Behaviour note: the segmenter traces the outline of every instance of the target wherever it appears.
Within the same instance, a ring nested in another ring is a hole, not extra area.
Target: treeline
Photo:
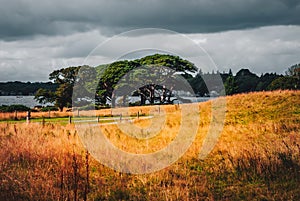
[[[101,65],[95,68],[87,66],[70,67],[56,70],[49,75],[49,79],[58,85],[54,92],[45,88],[38,90],[34,98],[41,103],[52,102],[57,107],[61,109],[72,106],[79,107],[89,106],[89,99],[93,99],[97,106],[107,106],[108,102],[113,108],[117,103],[121,106],[129,104],[130,98],[127,96],[138,96],[139,100],[133,105],[160,104],[172,104],[175,100],[183,102],[187,101],[180,96],[179,92],[191,92],[199,96],[210,96],[229,95],[249,92],[266,90],[291,89],[293,90],[300,89],[300,65],[298,64],[288,68],[285,75],[279,75],[275,73],[266,73],[259,76],[247,69],[241,69],[234,75],[231,70],[222,73],[218,72],[204,73],[200,70],[192,63],[177,56],[155,54],[140,59],[119,61],[106,65]],[[188,82],[181,82],[182,79],[177,77],[180,75]],[[183,83],[188,83],[192,88],[192,92],[187,85]],[[77,98],[72,101],[72,96]],[[182,84],[177,84],[179,80]]]
[[[233,75],[232,71],[220,73],[219,72],[203,73],[199,70],[198,74],[194,77],[187,78],[194,91],[197,95],[202,96],[209,96],[213,93],[207,87],[207,85],[211,85],[214,93],[221,95],[230,95],[240,93],[245,93],[255,91],[266,91],[270,90],[287,89],[300,89],[300,80],[299,75],[296,70],[295,72],[290,70],[290,67],[285,75],[279,75],[275,73],[264,73],[259,76],[252,72],[248,69],[242,69],[237,72],[236,75]],[[214,83],[220,76],[223,82],[220,84]],[[298,69],[300,67],[299,64],[291,67],[293,69]],[[293,67],[297,66],[298,68]]]
[[[0,95],[4,96],[17,95],[26,96],[31,95],[35,95],[38,90],[38,89],[43,88],[41,89],[49,90],[55,92],[58,86],[58,84],[57,83],[47,82],[35,82],[33,83],[29,82],[25,82],[16,81],[12,82],[0,82]]]
[[[24,111],[29,111],[30,109],[29,107],[22,105],[8,105],[10,106],[6,105],[1,105],[0,108],[0,112],[9,112]]]

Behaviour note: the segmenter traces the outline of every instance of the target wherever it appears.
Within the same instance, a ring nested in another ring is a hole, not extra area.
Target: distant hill
[[[24,96],[33,95],[35,94],[37,90],[41,88],[49,90],[54,91],[57,89],[58,86],[59,85],[51,82],[35,82],[33,83],[29,82],[25,82],[15,81],[13,82],[0,82],[0,96],[20,95]]]

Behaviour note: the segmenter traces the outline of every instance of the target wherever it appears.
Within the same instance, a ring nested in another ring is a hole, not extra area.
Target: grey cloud
[[[47,81],[49,73],[58,68],[81,65],[88,53],[99,44],[113,35],[136,28],[163,28],[186,34],[196,41],[200,41],[201,45],[208,51],[221,70],[231,68],[235,71],[243,67],[249,68],[257,73],[271,71],[281,73],[292,64],[299,63],[300,36],[300,0],[189,0],[185,1],[175,0],[92,0],[81,1],[77,0],[59,0],[45,1],[29,0],[25,1],[21,0],[0,0],[0,81],[14,80],[33,81]],[[135,39],[141,37],[139,42],[148,45],[153,40],[164,45],[164,38],[159,32],[150,34],[146,32],[139,35],[133,35],[124,38],[124,42],[116,45],[125,45],[134,43]],[[118,46],[102,53],[89,62],[93,65],[111,62],[114,54],[119,50]],[[191,60],[197,53],[188,49],[177,40],[176,44],[180,50],[189,55]],[[134,58],[140,54],[134,52],[129,55],[120,55]]]
[[[112,48],[104,48],[99,47],[99,55],[92,57],[85,61],[86,56],[100,43],[109,39],[96,31],[91,31],[84,33],[78,33],[66,36],[38,37],[30,40],[12,41],[0,41],[0,81],[18,80],[25,81],[47,81],[49,73],[56,69],[71,66],[76,66],[84,64],[88,64],[94,66],[107,63],[114,61],[116,54],[120,55],[121,59],[125,58],[129,59],[154,53],[154,51],[137,48],[136,44],[141,43],[141,46],[148,47],[155,43],[154,47],[160,46],[162,51],[167,50],[170,45],[170,40],[174,46],[173,49],[181,56],[185,55],[185,59],[195,62],[197,58],[201,60],[199,67],[206,71],[212,70],[207,63],[208,59],[207,55],[202,54],[189,47],[185,42],[180,40],[173,34],[166,35],[161,35],[157,33],[136,37],[121,37]],[[208,52],[220,71],[231,69],[235,72],[242,68],[248,68],[256,73],[267,72],[273,72],[282,73],[290,66],[299,62],[300,48],[300,26],[272,26],[248,30],[239,30],[215,33],[195,34],[187,34],[186,36],[202,46]],[[131,43],[132,51],[128,55],[119,54],[119,49],[123,46],[129,46]]]
[[[300,9],[298,0],[249,0],[245,1],[235,0],[192,0],[188,1],[172,0],[151,0],[147,1],[133,0],[129,1],[105,0],[92,0],[82,1],[76,0],[28,1],[15,0],[9,1],[1,0],[0,15],[0,37],[7,40],[38,35],[66,35],[75,32],[84,32],[95,29],[99,29],[103,33],[109,35],[136,28],[143,28],[147,27],[164,28],[184,33],[217,32],[235,29],[242,29],[273,25],[300,25]]]
[[[31,39],[12,41],[0,41],[0,81],[20,80],[23,81],[47,81],[49,73],[56,69],[65,67],[82,65],[86,56],[87,56],[92,49],[96,47],[98,43],[107,39],[95,31],[92,32],[80,33],[64,36],[42,37],[42,36]]]
[[[191,35],[192,38],[206,38],[206,42],[201,44],[209,53],[214,61],[215,61],[221,70],[227,70],[231,67],[235,72],[242,68],[248,68],[256,73],[271,72],[283,73],[289,67],[294,64],[299,63],[300,49],[300,26],[273,26],[271,27],[266,27],[250,30],[244,30],[224,32],[220,33]]]
[[[297,7],[300,3],[298,0],[281,0],[282,3],[289,7]]]

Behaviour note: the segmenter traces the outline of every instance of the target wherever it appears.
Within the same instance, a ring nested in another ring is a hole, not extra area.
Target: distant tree
[[[276,90],[280,89],[282,90],[289,89],[291,90],[300,89],[300,82],[298,78],[289,76],[283,76],[281,77],[280,77],[271,82],[272,83],[268,86],[268,90]]]
[[[195,93],[196,94],[200,96],[205,96],[203,95],[209,94],[209,92],[207,88],[206,84],[203,78],[203,74],[202,71],[199,71],[197,75],[192,79],[189,82]]]
[[[232,76],[228,76],[224,84],[225,91],[226,95],[232,95],[236,93],[237,93],[238,87],[235,77],[231,75]]]
[[[241,93],[255,91],[256,87],[258,83],[259,79],[257,75],[249,71],[251,70],[247,69],[241,69],[236,75],[235,77],[236,83],[238,87],[236,92],[239,93]]]
[[[257,91],[269,90],[268,89],[268,87],[272,82],[273,81],[278,78],[282,76],[275,74],[277,73],[265,73],[267,74],[262,74],[259,78],[258,83],[255,89]]]
[[[23,105],[12,105],[6,106],[8,105],[4,105],[0,106],[0,112],[7,112],[22,111],[30,111],[30,108],[27,107]]]
[[[283,89],[281,90],[288,89],[292,90],[299,89],[300,89],[300,64],[296,64],[288,68],[288,69],[286,72],[286,76],[281,76],[273,80],[268,87],[268,90],[274,90]]]
[[[40,88],[49,90],[53,92],[55,91],[58,86],[57,84],[50,82],[33,82],[35,83],[27,82],[23,82],[16,81],[12,82],[0,82],[0,95],[23,95],[25,96],[30,95],[34,95]]]
[[[225,94],[224,88],[224,84],[229,76],[229,74],[227,73],[220,73],[218,70],[216,73],[212,73],[206,72],[208,73],[202,73],[202,71],[199,71],[194,78],[188,80],[195,93],[200,96],[204,96],[209,95],[211,91],[214,91],[218,93],[219,94]]]
[[[296,64],[288,68],[287,72],[286,70],[286,75],[289,76],[295,77],[299,79],[300,79],[300,64]]]

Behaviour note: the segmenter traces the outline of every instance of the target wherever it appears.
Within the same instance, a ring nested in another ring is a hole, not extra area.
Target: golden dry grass
[[[198,156],[211,121],[211,102],[199,103],[200,122],[196,138],[184,156],[172,165],[160,171],[151,174],[137,175],[119,173],[100,164],[87,154],[80,141],[74,125],[46,124],[43,128],[41,124],[32,123],[28,125],[20,123],[16,124],[0,123],[0,200],[149,200],[300,200],[300,143],[300,91],[275,91],[235,95],[227,98],[226,117],[223,131],[214,149],[204,160],[200,160]],[[121,149],[134,153],[148,153],[159,150],[171,142],[176,135],[180,125],[181,109],[173,106],[161,106],[160,111],[165,114],[164,129],[154,137],[146,141],[132,137],[123,132],[115,125],[102,125],[101,129],[113,144]],[[148,107],[131,107],[128,114],[135,114],[140,111],[150,114],[158,108]],[[134,124],[145,130],[154,119],[141,120],[135,120]],[[110,114],[111,110],[103,110],[100,115]]]
[[[31,118],[43,118],[41,117],[50,118],[65,117],[74,116],[78,116],[78,115],[83,117],[90,116],[99,116],[103,117],[118,116],[121,114],[125,116],[137,116],[139,112],[139,116],[148,115],[151,113],[158,113],[160,109],[159,110],[160,106],[144,106],[142,107],[118,108],[110,109],[92,110],[82,110],[78,112],[78,110],[70,111],[66,108],[65,107],[63,111],[37,112],[31,112]],[[12,120],[16,119],[20,120],[22,119],[26,119],[27,115],[27,112],[0,112],[0,120]],[[165,106],[166,110],[168,108],[173,108],[177,106]]]
[[[70,112],[62,111],[64,112],[54,111],[49,112],[51,113],[47,112],[31,112],[31,118],[40,118],[44,117],[48,118],[49,116],[50,118],[65,117],[72,116],[73,114],[74,113]],[[24,119],[26,119],[27,115],[27,112],[16,112],[18,113],[12,112],[0,112],[0,120],[14,120],[15,118],[19,120]]]

